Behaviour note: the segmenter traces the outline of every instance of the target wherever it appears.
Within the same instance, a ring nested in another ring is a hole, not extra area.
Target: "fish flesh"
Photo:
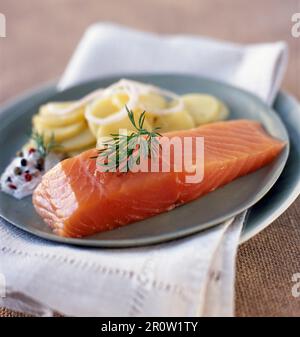
[[[170,139],[174,137],[203,137],[204,143],[203,180],[197,183],[187,183],[186,176],[191,173],[185,170],[165,172],[98,172],[96,160],[90,158],[98,153],[96,149],[86,151],[74,157],[62,161],[44,175],[41,182],[33,193],[33,203],[37,212],[56,234],[66,237],[82,237],[117,228],[161,213],[200,197],[240,177],[255,171],[268,164],[276,158],[285,146],[284,142],[271,137],[258,122],[250,120],[234,120],[204,125],[194,129],[173,132],[163,135]]]

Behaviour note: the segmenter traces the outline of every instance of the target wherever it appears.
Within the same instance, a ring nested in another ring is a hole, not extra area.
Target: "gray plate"
[[[254,173],[239,179],[197,200],[166,213],[108,232],[81,239],[61,238],[53,234],[34,210],[30,197],[17,201],[4,193],[0,193],[0,215],[11,223],[31,233],[47,239],[71,244],[100,247],[122,247],[137,246],[156,243],[178,238],[200,231],[217,224],[237,214],[258,202],[270,189],[281,173],[287,160],[289,149],[288,144],[285,149],[273,163]],[[229,106],[231,112],[230,119],[246,118],[260,121],[271,135],[288,143],[288,136],[285,128],[275,112],[253,95],[225,84],[202,78],[179,75],[141,75],[127,77],[154,84],[181,94],[189,92],[205,92],[217,96]],[[0,120],[0,144],[2,151],[0,162],[0,170],[3,170],[15,152],[26,140],[26,135],[30,131],[32,115],[37,111],[39,105],[48,101],[70,100],[79,98],[98,87],[105,87],[121,77],[111,77],[83,84],[62,92],[57,93],[53,86],[46,87],[28,94],[15,101],[3,108]]]

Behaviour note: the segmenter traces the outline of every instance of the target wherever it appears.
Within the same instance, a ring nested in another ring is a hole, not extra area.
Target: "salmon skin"
[[[82,237],[109,230],[141,220],[172,209],[177,206],[198,198],[240,177],[255,171],[271,162],[282,150],[285,144],[273,138],[267,134],[258,122],[247,120],[237,120],[209,124],[193,129],[166,134],[168,138],[189,136],[194,137],[204,137],[204,176],[202,181],[198,183],[187,183],[184,178],[187,172],[160,172],[94,173],[97,168],[96,160],[90,158],[97,153],[95,149],[86,151],[75,157],[62,161],[44,175],[41,182],[34,192],[33,197],[33,203],[36,210],[43,219],[58,235],[68,237]]]

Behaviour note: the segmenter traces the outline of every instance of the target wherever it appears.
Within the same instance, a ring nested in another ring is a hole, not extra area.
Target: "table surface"
[[[291,17],[293,13],[300,12],[300,0],[226,0],[187,0],[183,1],[171,0],[153,0],[148,2],[137,0],[43,0],[28,0],[24,1],[12,0],[1,0],[0,11],[5,14],[7,22],[7,37],[0,39],[0,103],[32,87],[61,75],[79,39],[87,26],[95,21],[109,21],[116,22],[144,30],[162,33],[192,33],[242,43],[254,43],[283,40],[288,43],[290,51],[288,70],[282,88],[300,98],[299,74],[300,68],[300,38],[293,38],[291,34]],[[236,295],[236,316],[300,316],[300,299],[292,296],[292,275],[300,271],[299,249],[300,245],[300,197],[280,218],[278,218],[272,225],[240,247],[237,260]],[[0,309],[0,316],[17,316],[23,314]]]

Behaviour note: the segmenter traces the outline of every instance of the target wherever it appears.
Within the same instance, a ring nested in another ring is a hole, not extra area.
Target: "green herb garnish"
[[[98,150],[98,155],[91,158],[103,159],[99,161],[99,165],[105,167],[106,171],[116,171],[117,169],[121,172],[127,172],[129,168],[135,164],[139,164],[142,158],[150,157],[157,154],[160,145],[157,137],[162,135],[157,132],[160,128],[156,128],[152,131],[148,131],[144,126],[146,110],[141,114],[137,122],[136,122],[133,111],[129,110],[127,106],[125,106],[128,114],[128,117],[135,130],[128,134],[111,134],[111,138],[103,142],[103,148]]]
[[[45,139],[44,135],[37,132],[38,131],[33,130],[31,136],[31,138],[35,144],[35,146],[38,152],[40,153],[41,157],[45,157],[55,148],[62,146],[57,143],[56,143],[54,134],[52,133],[50,138],[48,142],[45,141]]]

